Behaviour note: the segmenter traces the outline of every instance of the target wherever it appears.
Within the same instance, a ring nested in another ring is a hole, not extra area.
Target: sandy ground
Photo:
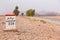
[[[60,19],[60,16],[40,16],[38,17],[47,18],[45,17],[50,18],[56,18]]]
[[[38,20],[32,19],[26,17],[18,16],[16,18],[16,26],[18,31],[17,32],[11,31],[7,32],[9,31],[6,32],[2,30],[4,30],[6,26],[4,25],[6,25],[5,21],[5,17],[4,16],[0,16],[0,40],[60,40],[60,24],[57,24],[50,22],[42,20]]]

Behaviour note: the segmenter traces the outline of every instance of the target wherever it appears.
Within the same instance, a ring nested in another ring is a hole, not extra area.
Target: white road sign
[[[14,16],[6,16],[6,30],[11,30],[16,29],[16,17]]]

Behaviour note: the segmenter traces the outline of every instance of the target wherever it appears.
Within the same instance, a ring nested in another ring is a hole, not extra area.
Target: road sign
[[[16,28],[16,18],[14,14],[6,14],[6,18],[5,16],[6,20],[6,30],[15,30]]]

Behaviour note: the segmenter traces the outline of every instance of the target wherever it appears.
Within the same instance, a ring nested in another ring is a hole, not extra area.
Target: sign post
[[[6,17],[6,26],[5,30],[9,31],[12,30],[16,30],[16,16],[13,14],[6,14],[5,17],[6,15],[5,19]]]

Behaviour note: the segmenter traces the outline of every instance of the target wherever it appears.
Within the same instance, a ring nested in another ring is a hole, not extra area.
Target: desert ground
[[[41,16],[39,17],[46,18],[46,17],[49,18],[60,18],[60,16]]]
[[[54,21],[50,20],[52,21],[48,21],[51,19],[47,20],[43,18],[48,18],[46,17],[34,17],[20,16],[16,16],[16,28],[17,26],[16,30],[18,31],[4,31],[5,27],[6,27],[5,16],[0,16],[0,40],[60,40],[60,24],[57,20],[56,23],[54,19]],[[47,16],[50,18],[58,18],[59,20],[60,16],[51,17]],[[36,18],[41,18],[39,19]]]

